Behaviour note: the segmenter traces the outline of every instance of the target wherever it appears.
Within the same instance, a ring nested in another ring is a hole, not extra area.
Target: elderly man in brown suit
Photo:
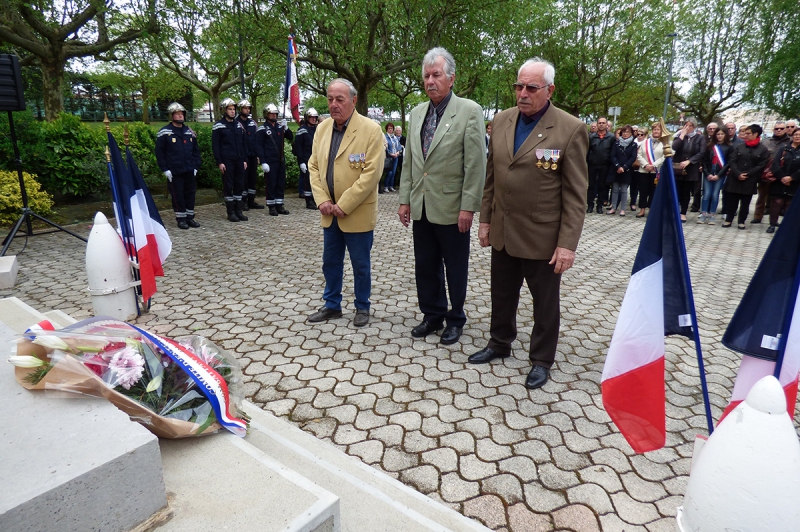
[[[554,91],[554,66],[535,57],[525,62],[520,69],[515,87],[517,107],[499,113],[493,120],[487,167],[487,174],[480,215],[479,240],[482,247],[492,246],[491,265],[492,312],[490,330],[491,339],[487,347],[470,356],[469,363],[478,364],[510,356],[512,343],[517,335],[516,316],[522,282],[526,280],[534,302],[534,322],[529,353],[533,367],[524,383],[528,389],[537,389],[545,384],[554,361],[560,327],[560,275],[572,266],[583,225],[588,179],[586,159],[588,139],[585,123],[552,105],[550,99]]]

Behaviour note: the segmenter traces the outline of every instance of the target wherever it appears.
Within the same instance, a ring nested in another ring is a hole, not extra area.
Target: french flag
[[[623,300],[602,374],[602,398],[606,411],[635,452],[643,453],[664,447],[666,437],[665,394],[665,336],[675,334],[693,338],[692,326],[694,313],[691,289],[671,159],[667,159],[663,166],[635,260],[630,281]]]
[[[284,101],[288,101],[293,118],[298,124],[300,121],[299,107],[300,103],[300,93],[297,73],[296,68],[297,49],[294,40],[294,34],[288,36],[287,63],[284,96]]]
[[[130,254],[137,258],[142,298],[144,302],[148,301],[157,290],[155,277],[164,275],[163,264],[172,249],[172,243],[146,184],[129,148],[126,149],[127,167],[123,162],[119,148],[112,134],[108,132],[108,139],[114,171],[112,175],[112,189],[115,189],[115,202],[114,206],[119,232]]]
[[[754,384],[764,376],[775,375],[784,389],[786,397],[788,415],[794,416],[798,390],[798,375],[800,371],[800,311],[797,294],[800,281],[798,270],[800,263],[800,201],[794,201],[791,205],[768,248],[722,338],[723,345],[743,355],[734,386],[730,403],[723,413],[720,422],[744,399]],[[779,374],[776,375],[776,366],[780,362]]]

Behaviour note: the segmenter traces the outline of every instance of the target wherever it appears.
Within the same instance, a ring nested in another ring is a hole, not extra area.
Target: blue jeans
[[[701,207],[701,212],[712,214],[716,214],[719,199],[719,195],[725,180],[721,178],[714,181],[709,181],[705,176],[704,178],[703,193]]]
[[[341,310],[343,275],[345,250],[349,252],[354,278],[355,309],[370,310],[371,276],[370,254],[373,241],[373,231],[357,233],[345,233],[338,227],[338,221],[335,217],[330,227],[324,229],[323,270],[326,284],[323,296],[325,307],[335,310]]]
[[[384,188],[390,188],[388,187],[394,188],[395,176],[398,161],[396,157],[392,163],[391,169],[387,171],[386,180],[385,178]]]

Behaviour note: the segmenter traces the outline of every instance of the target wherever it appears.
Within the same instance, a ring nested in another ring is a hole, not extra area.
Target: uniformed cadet
[[[319,116],[317,111],[313,108],[309,108],[305,114],[305,118],[304,125],[298,129],[294,142],[294,151],[299,165],[302,188],[307,209],[317,209],[310,186],[309,172],[307,167],[308,161],[311,155],[314,136],[317,128]]]
[[[258,126],[251,114],[252,105],[248,100],[243,99],[237,103],[239,114],[236,120],[240,121],[246,132],[246,146],[248,154],[247,159],[247,167],[245,176],[246,180],[244,189],[242,193],[243,210],[246,211],[250,209],[262,209],[265,207],[255,202],[257,181],[257,160],[258,154],[256,149],[255,138]]]
[[[194,220],[195,215],[194,211],[196,191],[196,175],[201,163],[200,152],[197,142],[197,135],[189,126],[184,124],[186,109],[179,103],[175,102],[169,105],[168,112],[172,121],[160,129],[157,135],[155,150],[156,154],[157,164],[168,180],[168,188],[171,196],[178,227],[182,229],[195,228],[201,225]]]
[[[223,175],[223,191],[226,205],[228,220],[232,222],[247,221],[248,219],[243,213],[242,196],[245,180],[245,172],[247,164],[246,132],[240,121],[236,120],[236,104],[232,99],[227,98],[219,104],[223,115],[221,119],[215,123],[212,129],[212,147],[215,161]]]
[[[266,202],[270,216],[285,215],[291,214],[284,208],[284,196],[286,179],[284,149],[284,140],[293,140],[293,133],[288,129],[286,120],[278,121],[278,107],[273,104],[267,104],[263,110],[263,115],[266,121],[257,131],[256,140],[258,155],[261,161],[262,170],[266,175]]]

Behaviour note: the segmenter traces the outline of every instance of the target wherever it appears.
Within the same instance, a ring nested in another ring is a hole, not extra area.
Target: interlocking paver
[[[320,265],[322,239],[317,213],[303,209],[301,199],[286,198],[291,215],[278,221],[255,211],[247,223],[229,224],[220,204],[197,208],[201,229],[181,232],[167,223],[174,245],[149,313],[136,319],[136,324],[174,338],[195,333],[214,339],[242,361],[248,399],[440,501],[501,531],[595,530],[657,532],[674,529],[674,512],[686,489],[695,435],[706,431],[693,343],[681,337],[666,338],[667,446],[643,456],[635,455],[603,409],[599,379],[643,226],[643,219],[588,215],[575,266],[562,277],[562,320],[559,345],[549,384],[532,392],[521,386],[530,367],[528,355],[533,305],[523,289],[518,315],[519,334],[510,358],[482,366],[469,366],[465,359],[488,342],[490,314],[489,251],[479,247],[473,230],[466,326],[459,345],[443,347],[435,336],[413,340],[408,331],[421,320],[414,285],[412,235],[396,221],[397,195],[382,195],[373,254],[373,317],[367,328],[352,327],[352,270],[346,265],[343,319],[308,325],[305,318],[320,306],[323,281]],[[684,226],[713,412],[717,418],[727,402],[741,357],[722,347],[720,338],[771,237],[761,231],[734,232],[692,223]],[[61,309],[79,320],[92,315],[83,266],[85,248],[75,240],[55,233],[32,240],[18,258],[21,267],[16,288],[0,290],[0,297],[17,296],[38,309]],[[266,253],[281,260],[263,261]],[[15,241],[9,253],[22,249]]]

